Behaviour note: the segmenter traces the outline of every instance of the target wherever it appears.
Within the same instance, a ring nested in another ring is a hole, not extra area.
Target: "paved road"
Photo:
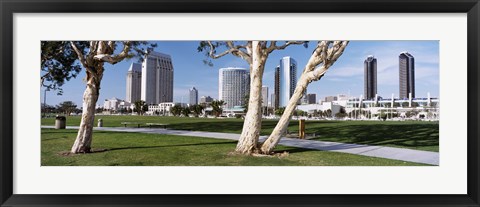
[[[359,155],[384,158],[398,160],[420,163],[434,165],[439,165],[439,153],[401,148],[352,144],[309,140],[295,139],[283,137],[279,143],[279,145],[317,150],[339,152]],[[143,133],[160,134],[177,135],[199,137],[204,137],[234,140],[238,140],[240,135],[232,133],[209,132],[177,130],[153,128],[133,128],[111,127],[94,127],[94,130],[104,131],[125,132],[132,132]],[[78,126],[67,126],[67,129],[78,129]],[[260,141],[266,140],[266,136],[261,136]],[[42,128],[55,128],[52,126],[42,126]]]

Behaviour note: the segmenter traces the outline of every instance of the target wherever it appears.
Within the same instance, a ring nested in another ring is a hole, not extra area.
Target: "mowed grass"
[[[279,146],[276,151],[278,154],[285,153],[281,156],[259,157],[236,155],[230,154],[236,146],[236,141],[206,138],[151,134],[95,131],[92,145],[94,150],[106,150],[101,152],[73,155],[65,155],[72,145],[76,136],[76,130],[64,130],[42,129],[41,141],[41,166],[415,166],[423,164],[340,153],[302,149],[298,148]]]
[[[439,122],[409,121],[306,121],[306,134],[310,136],[315,135],[315,140],[349,143],[386,146],[439,152]],[[172,129],[185,130],[236,133],[240,133],[243,126],[243,119],[222,119],[200,118],[178,117],[144,116],[97,116],[94,120],[103,119],[105,127],[123,127],[122,122],[162,123],[169,124],[168,128]],[[269,135],[275,127],[277,120],[263,120],[261,134],[264,135]],[[67,125],[72,126],[78,126],[80,122],[80,116],[71,116],[67,118]],[[288,130],[291,134],[298,132],[298,121],[291,120]],[[54,118],[44,118],[41,125],[53,125],[55,120]]]

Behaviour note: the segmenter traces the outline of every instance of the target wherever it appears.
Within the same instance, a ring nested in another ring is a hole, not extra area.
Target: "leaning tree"
[[[200,52],[204,52],[208,58],[217,59],[229,54],[243,59],[249,64],[250,76],[250,87],[248,108],[243,127],[235,152],[242,154],[250,154],[258,152],[258,142],[260,134],[261,126],[262,109],[261,106],[262,101],[261,96],[262,82],[265,64],[268,58],[269,54],[276,50],[282,50],[291,45],[303,45],[306,47],[308,42],[304,41],[287,41],[280,43],[277,41],[243,41],[201,41],[198,50]],[[212,65],[210,61],[205,61],[206,64]]]
[[[141,61],[146,54],[153,50],[156,45],[145,41],[41,41],[41,47],[42,51],[41,58],[41,69],[42,73],[41,80],[41,84],[47,88],[58,89],[61,91],[61,86],[70,79],[76,77],[83,67],[87,75],[84,80],[86,84],[86,88],[83,95],[83,108],[82,117],[76,140],[71,149],[71,153],[87,153],[91,151],[92,133],[94,122],[95,108],[99,95],[101,83],[103,76],[105,63],[115,64],[126,59],[137,58]]]
[[[263,144],[260,149],[262,154],[271,154],[273,150],[278,143],[280,139],[285,133],[292,115],[300,98],[302,97],[307,87],[311,82],[320,80],[328,70],[338,59],[342,54],[348,44],[348,41],[319,41],[304,69],[302,74],[297,84],[293,94],[288,103],[279,121],[271,134]]]

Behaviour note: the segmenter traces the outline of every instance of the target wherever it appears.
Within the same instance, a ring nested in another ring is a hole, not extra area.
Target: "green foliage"
[[[146,104],[145,103],[142,107],[142,113],[144,113],[148,111],[148,105]]]
[[[61,102],[58,106],[57,104],[57,110],[64,113],[65,115],[69,116],[70,114],[76,110],[77,105],[75,104],[71,101],[63,101],[65,102]]]
[[[136,101],[135,100],[134,106],[135,104],[134,111],[135,112],[139,115],[143,115],[146,111],[148,111],[148,107],[145,102],[146,101],[140,100]],[[144,110],[145,108],[145,106],[147,106],[147,110]]]
[[[69,41],[41,41],[41,85],[49,89],[56,90],[60,96],[63,92],[62,87],[66,81],[76,77],[82,69],[83,67],[79,61],[79,57],[72,47],[71,42]],[[158,45],[143,41],[130,41],[130,49],[128,52],[127,59],[132,58],[137,58],[142,61],[145,54],[152,51]],[[91,53],[90,48],[94,46],[88,41],[73,41],[84,57]],[[101,61],[96,60],[90,63],[92,65],[90,69],[94,70],[97,74],[103,74],[103,63],[100,64]],[[123,49],[124,43],[123,41],[114,41],[112,49],[105,53],[111,55],[117,48],[117,46],[121,46]]]
[[[294,111],[293,116],[306,116],[307,114],[308,113],[301,110],[298,110],[298,109]]]
[[[212,109],[215,116],[216,117],[220,116],[223,112],[223,107],[226,103],[222,100],[214,100],[216,101],[212,101],[211,104]]]
[[[275,115],[280,116],[282,116],[285,110],[285,107],[281,107],[275,110]]]
[[[74,78],[78,75],[82,68],[79,62],[77,61],[78,57],[73,51],[69,42],[65,41],[41,41],[41,85],[49,89],[56,90],[60,96],[63,92],[62,87],[64,83],[72,78]],[[88,42],[78,42],[78,46],[81,51],[85,50],[88,46]]]
[[[183,107],[182,107],[179,105],[174,105],[174,106],[170,108],[170,112],[171,112],[173,116],[178,116],[182,113]]]
[[[325,117],[332,117],[332,110],[330,109],[328,109],[323,112],[323,113]]]
[[[348,116],[344,107],[341,107],[338,113],[335,114],[335,117],[339,119],[342,119]]]
[[[184,107],[186,108],[182,108],[181,112],[183,116],[188,117],[190,116],[188,115],[192,112],[191,111],[189,107]]]
[[[203,105],[199,105],[198,104],[194,105],[190,107],[195,117],[199,117],[199,115],[201,115],[205,107]]]
[[[102,107],[98,108],[96,108],[95,113],[102,113],[104,110],[104,108]]]

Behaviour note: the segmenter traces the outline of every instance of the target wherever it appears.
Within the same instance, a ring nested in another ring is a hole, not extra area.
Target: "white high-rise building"
[[[296,61],[292,58],[288,56],[284,57],[280,60],[278,79],[276,82],[278,81],[279,87],[278,101],[279,100],[278,106],[281,107],[285,107],[288,103],[290,99],[294,92],[297,82],[297,65]]]
[[[198,104],[198,91],[194,86],[193,88],[189,90],[189,102],[190,106]]]
[[[151,51],[146,57],[142,64],[142,76],[141,99],[145,101],[147,105],[148,104],[157,104],[165,102],[173,102],[173,87],[174,71],[171,56],[166,54]]]
[[[267,107],[268,105],[268,86],[262,86],[262,105],[263,107]]]
[[[126,90],[126,101],[132,103],[137,102],[135,101],[141,100],[141,83],[142,65],[139,63],[132,63],[127,73]]]
[[[221,68],[219,71],[219,100],[223,100],[226,104],[224,108],[228,109],[236,106],[240,106],[244,105],[245,100],[245,96],[249,93],[250,87],[250,74],[248,69],[240,68],[228,67],[230,68]]]

